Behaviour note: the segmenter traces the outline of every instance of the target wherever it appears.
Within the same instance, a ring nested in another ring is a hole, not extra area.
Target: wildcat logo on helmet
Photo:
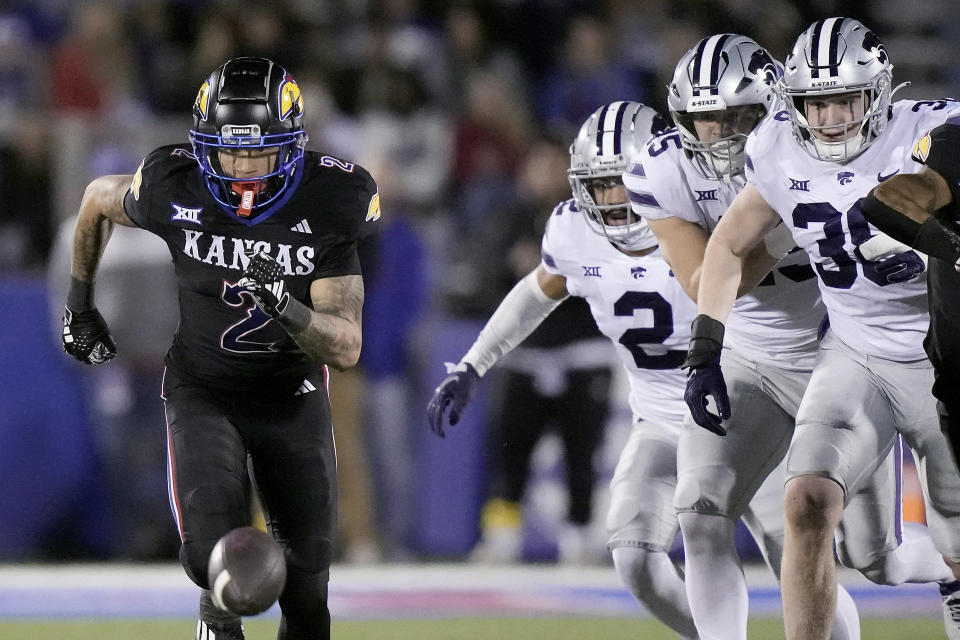
[[[199,113],[202,120],[206,121],[208,116],[209,100],[209,84],[206,80],[201,86],[195,101],[195,108]]]
[[[300,87],[291,76],[287,74],[281,87],[279,92],[280,100],[280,119],[284,120],[292,113],[296,116],[302,114],[304,109],[302,96]]]
[[[925,163],[928,157],[932,142],[929,133],[927,133],[916,143],[913,149],[912,156],[913,159],[918,162]]]

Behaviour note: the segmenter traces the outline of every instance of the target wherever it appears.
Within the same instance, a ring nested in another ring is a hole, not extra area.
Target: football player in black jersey
[[[919,173],[896,175],[878,184],[861,205],[864,217],[891,238],[878,237],[867,241],[877,245],[874,250],[879,253],[892,254],[913,248],[929,256],[928,295],[930,325],[924,345],[935,371],[934,394],[938,401],[941,426],[952,447],[955,463],[960,461],[960,333],[960,186],[960,115],[955,115],[923,137],[914,146],[912,159],[925,165]],[[955,103],[943,102],[956,110]]]
[[[197,638],[242,639],[241,619],[212,605],[206,566],[213,546],[227,531],[248,524],[247,493],[251,485],[261,496],[270,531],[285,551],[288,578],[281,599],[280,640],[328,639],[330,632],[327,587],[336,519],[335,459],[326,384],[328,365],[340,369],[354,366],[360,353],[363,288],[356,247],[380,216],[378,188],[368,172],[354,163],[306,150],[301,90],[284,68],[264,58],[235,58],[216,69],[202,85],[194,106],[190,143],[161,147],[148,154],[134,175],[105,176],[91,182],[81,201],[73,245],[72,276],[64,313],[62,343],[68,354],[88,364],[106,363],[118,350],[94,302],[94,283],[99,260],[114,224],[140,227],[163,238],[170,249],[179,289],[180,323],[166,357],[163,390],[167,422],[170,503],[182,541],[180,559],[188,575],[202,590]]]

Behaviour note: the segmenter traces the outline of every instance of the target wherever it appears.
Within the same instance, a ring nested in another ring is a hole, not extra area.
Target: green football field
[[[333,640],[478,640],[492,638],[508,638],[512,640],[580,640],[596,638],[606,640],[676,640],[677,636],[650,619],[604,618],[525,618],[519,619],[497,618],[467,618],[443,620],[397,620],[333,622]],[[0,640],[193,640],[194,622],[190,620],[112,620],[108,621],[34,621],[0,622]],[[871,619],[862,621],[861,635],[864,640],[929,640],[945,638],[942,623],[934,618]],[[780,619],[757,619],[750,622],[749,637],[753,640],[771,640],[784,638]],[[272,640],[276,633],[276,622],[269,620],[253,620],[246,623],[246,640]]]

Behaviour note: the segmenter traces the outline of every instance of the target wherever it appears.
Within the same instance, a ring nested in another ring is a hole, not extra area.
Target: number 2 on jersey
[[[257,342],[250,339],[251,335],[264,327],[272,318],[264,312],[257,306],[251,293],[236,283],[228,282],[224,279],[221,297],[225,303],[232,307],[242,307],[246,313],[246,317],[230,326],[221,334],[220,345],[223,349],[238,353],[264,353],[276,351],[274,342]]]
[[[673,312],[671,304],[657,292],[628,291],[614,303],[614,316],[633,316],[636,310],[650,309],[653,314],[653,327],[627,329],[621,336],[619,340],[631,353],[638,368],[647,369],[671,369],[678,368],[686,357],[686,351],[678,350],[670,350],[660,355],[649,355],[643,345],[662,344],[673,332]]]

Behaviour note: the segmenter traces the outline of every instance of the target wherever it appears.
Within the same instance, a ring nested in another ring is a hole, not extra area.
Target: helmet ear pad
[[[231,59],[212,72],[199,91],[193,108],[194,124],[190,132],[190,139],[209,191],[220,204],[229,208],[239,208],[244,190],[238,183],[256,183],[252,203],[246,214],[274,203],[290,185],[297,165],[303,157],[307,136],[303,129],[303,101],[299,85],[281,66],[265,58],[245,57]],[[227,174],[219,158],[220,151],[256,150],[277,146],[278,152],[275,165],[261,175],[238,178]]]

